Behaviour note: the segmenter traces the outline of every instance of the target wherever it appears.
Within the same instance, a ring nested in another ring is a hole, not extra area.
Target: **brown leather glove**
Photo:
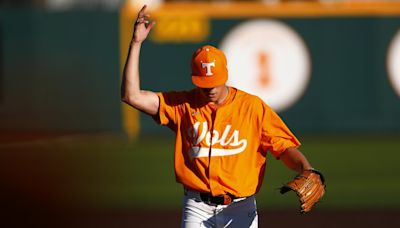
[[[305,213],[309,212],[316,203],[321,199],[325,192],[326,185],[325,184],[325,180],[321,172],[313,169],[311,170],[305,170],[303,173],[296,176],[295,179],[289,182],[280,189],[280,193],[283,194],[291,190],[295,191],[299,198],[300,204],[300,212]]]

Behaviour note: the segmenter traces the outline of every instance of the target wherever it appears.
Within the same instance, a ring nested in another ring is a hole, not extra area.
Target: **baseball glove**
[[[325,192],[326,185],[325,184],[325,180],[321,172],[313,169],[311,170],[306,170],[302,173],[296,176],[295,179],[287,183],[287,184],[280,188],[280,193],[283,194],[291,190],[295,191],[299,198],[300,204],[300,212],[305,213],[309,212],[316,203],[321,199]]]

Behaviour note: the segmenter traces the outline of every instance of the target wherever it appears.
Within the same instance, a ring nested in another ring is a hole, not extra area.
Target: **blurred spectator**
[[[23,7],[39,7],[64,10],[62,9],[82,8],[86,8],[90,9],[95,8],[114,9],[118,9],[126,0],[0,0],[0,6]]]
[[[60,9],[79,8],[96,8],[113,9],[117,9],[126,1],[124,0],[45,0],[46,2],[47,7],[54,9]]]
[[[16,0],[18,1],[12,0],[0,0],[0,5],[3,6],[38,6],[43,5],[46,0]]]

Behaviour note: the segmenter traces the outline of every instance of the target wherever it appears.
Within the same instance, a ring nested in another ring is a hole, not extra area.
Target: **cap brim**
[[[202,76],[198,76],[192,75],[192,83],[196,86],[202,88],[212,88],[220,86],[225,84],[227,80],[227,76],[223,76],[217,77],[213,76],[213,77]]]

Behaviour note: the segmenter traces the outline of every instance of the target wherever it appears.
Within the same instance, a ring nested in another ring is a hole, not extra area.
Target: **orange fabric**
[[[300,143],[274,111],[259,98],[234,88],[229,88],[229,94],[225,103],[216,109],[213,108],[202,99],[199,89],[194,89],[190,91],[178,92],[158,93],[160,101],[159,113],[156,117],[160,124],[170,127],[176,134],[176,139],[174,160],[176,180],[188,189],[203,192],[209,192],[215,196],[229,193],[237,197],[243,197],[252,195],[258,192],[263,180],[266,161],[266,156],[268,149],[277,159],[288,147],[298,147]]]
[[[192,81],[195,86],[202,88],[211,88],[223,85],[227,80],[228,76],[227,65],[227,61],[225,56],[223,52],[216,48],[209,45],[207,45],[200,48],[193,54],[192,59]]]

